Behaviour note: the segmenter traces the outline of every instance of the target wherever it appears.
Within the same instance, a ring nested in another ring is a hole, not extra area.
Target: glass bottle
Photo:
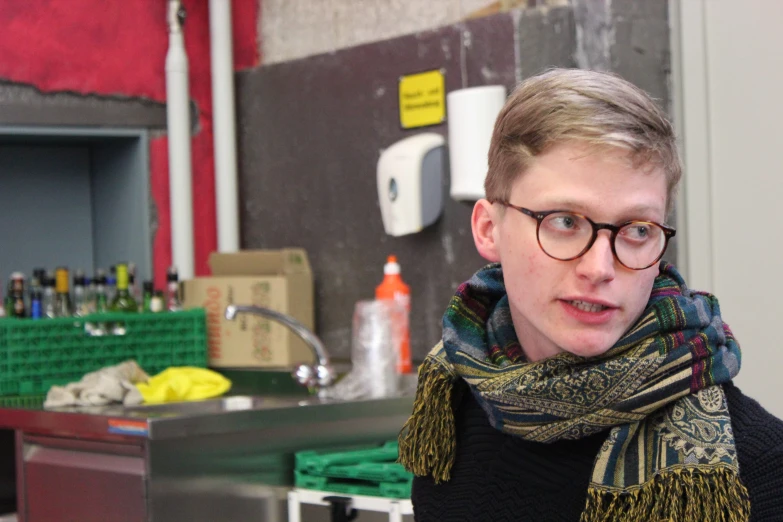
[[[121,263],[116,265],[117,283],[117,291],[115,296],[110,305],[110,311],[115,312],[130,313],[134,313],[138,312],[138,306],[135,300],[129,291],[128,284],[128,276],[127,265]],[[127,332],[125,322],[118,322],[113,325],[112,330],[115,335],[123,335]]]
[[[72,308],[69,286],[69,270],[65,267],[60,267],[56,269],[55,277],[56,293],[55,309],[56,307],[55,315],[58,317],[70,317],[73,313],[73,306]]]
[[[50,318],[56,317],[56,306],[55,283],[55,279],[49,274],[44,275],[43,288],[43,298],[42,303],[43,313],[43,317]]]
[[[116,294],[116,285],[117,281],[116,274],[116,265],[112,265],[110,268],[109,274],[107,274],[106,279],[105,290],[108,303],[113,302]]]
[[[88,315],[94,313],[95,309],[95,292],[94,278],[92,278],[86,274],[84,276],[84,284],[85,304]]]
[[[156,290],[154,293],[150,302],[150,312],[157,313],[165,311],[165,300],[163,292],[160,290]]]
[[[0,318],[3,318],[7,316],[6,312],[6,308],[4,304],[3,306],[0,307]],[[2,295],[2,286],[0,282],[0,295]]]
[[[137,312],[138,309],[136,301],[130,293],[128,284],[129,284],[128,278],[127,265],[123,264],[116,265],[117,281],[117,291],[115,296],[111,303],[110,308],[111,312]]]
[[[78,270],[74,273],[73,285],[74,283],[73,292],[73,316],[82,317],[88,315],[90,312],[89,307],[89,303],[86,290],[84,271]]]
[[[13,287],[12,280],[9,278],[6,295],[5,293],[3,304],[4,314],[7,317],[14,317],[13,308]]]
[[[143,282],[143,291],[141,311],[146,312],[151,312],[151,303],[154,293],[154,285],[153,281],[148,280]]]
[[[166,307],[168,311],[178,311],[182,310],[182,306],[179,294],[178,272],[175,266],[171,266],[167,272]]]
[[[95,285],[94,298],[94,313],[104,313],[108,311],[108,298],[106,290],[107,280],[105,272],[103,269],[97,269],[94,281]]]
[[[24,274],[20,272],[14,272],[11,276],[11,283],[12,311],[11,316],[19,318],[23,318],[27,316],[27,312],[25,300],[25,294],[24,290],[25,278]]]
[[[106,292],[106,277],[104,269],[97,269],[93,279],[94,285],[93,300],[94,298],[92,312],[96,314],[102,314],[108,312],[108,302]],[[90,335],[100,336],[105,335],[108,331],[108,325],[104,322],[90,323],[85,324],[85,328]]]
[[[33,304],[36,294],[38,295],[38,305],[40,309],[42,299],[43,289],[42,285],[46,274],[45,268],[34,268],[32,274],[30,281],[29,295],[30,301],[30,316],[34,318],[33,309]],[[43,314],[41,308],[39,316],[35,318],[40,318]]]
[[[137,303],[141,303],[142,297],[140,291],[140,287],[137,283],[136,276],[136,267],[134,263],[128,263],[128,286],[130,294],[134,299]]]
[[[31,289],[30,304],[30,318],[35,319],[39,319],[43,318],[44,314],[43,305],[43,293],[42,288],[40,284]]]

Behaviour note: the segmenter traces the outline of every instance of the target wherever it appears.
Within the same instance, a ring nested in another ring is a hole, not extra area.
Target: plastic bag
[[[352,371],[333,386],[321,391],[321,396],[331,398],[349,399],[390,397],[399,394],[399,375],[397,370],[398,354],[408,319],[407,312],[403,306],[393,300],[367,300],[357,302],[354,310],[352,330]]]

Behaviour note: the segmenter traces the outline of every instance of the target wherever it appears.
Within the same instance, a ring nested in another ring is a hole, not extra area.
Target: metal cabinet
[[[22,435],[21,446],[22,453],[21,467],[18,471],[24,500],[19,507],[20,520],[27,522],[61,522],[66,519],[81,522],[146,522],[147,518],[146,474],[143,448],[137,445]]]

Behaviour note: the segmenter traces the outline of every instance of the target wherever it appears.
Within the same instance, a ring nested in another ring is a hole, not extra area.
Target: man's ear
[[[497,232],[496,227],[499,222],[498,220],[502,217],[488,200],[482,199],[477,201],[474,207],[471,220],[472,230],[475,245],[479,254],[489,262],[500,262],[499,250],[497,242]]]

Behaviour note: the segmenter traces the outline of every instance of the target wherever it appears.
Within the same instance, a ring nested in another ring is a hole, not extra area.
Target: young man
[[[740,367],[740,348],[722,318],[716,297],[690,290],[672,265],[660,261],[675,230],[666,224],[681,171],[673,130],[665,115],[643,91],[611,74],[582,70],[552,70],[522,82],[497,118],[490,148],[485,198],[475,204],[471,221],[478,252],[491,263],[458,288],[443,319],[443,338],[421,365],[414,412],[400,435],[400,460],[415,473],[412,498],[418,522],[445,521],[767,521],[783,519],[783,424],[731,384]]]

